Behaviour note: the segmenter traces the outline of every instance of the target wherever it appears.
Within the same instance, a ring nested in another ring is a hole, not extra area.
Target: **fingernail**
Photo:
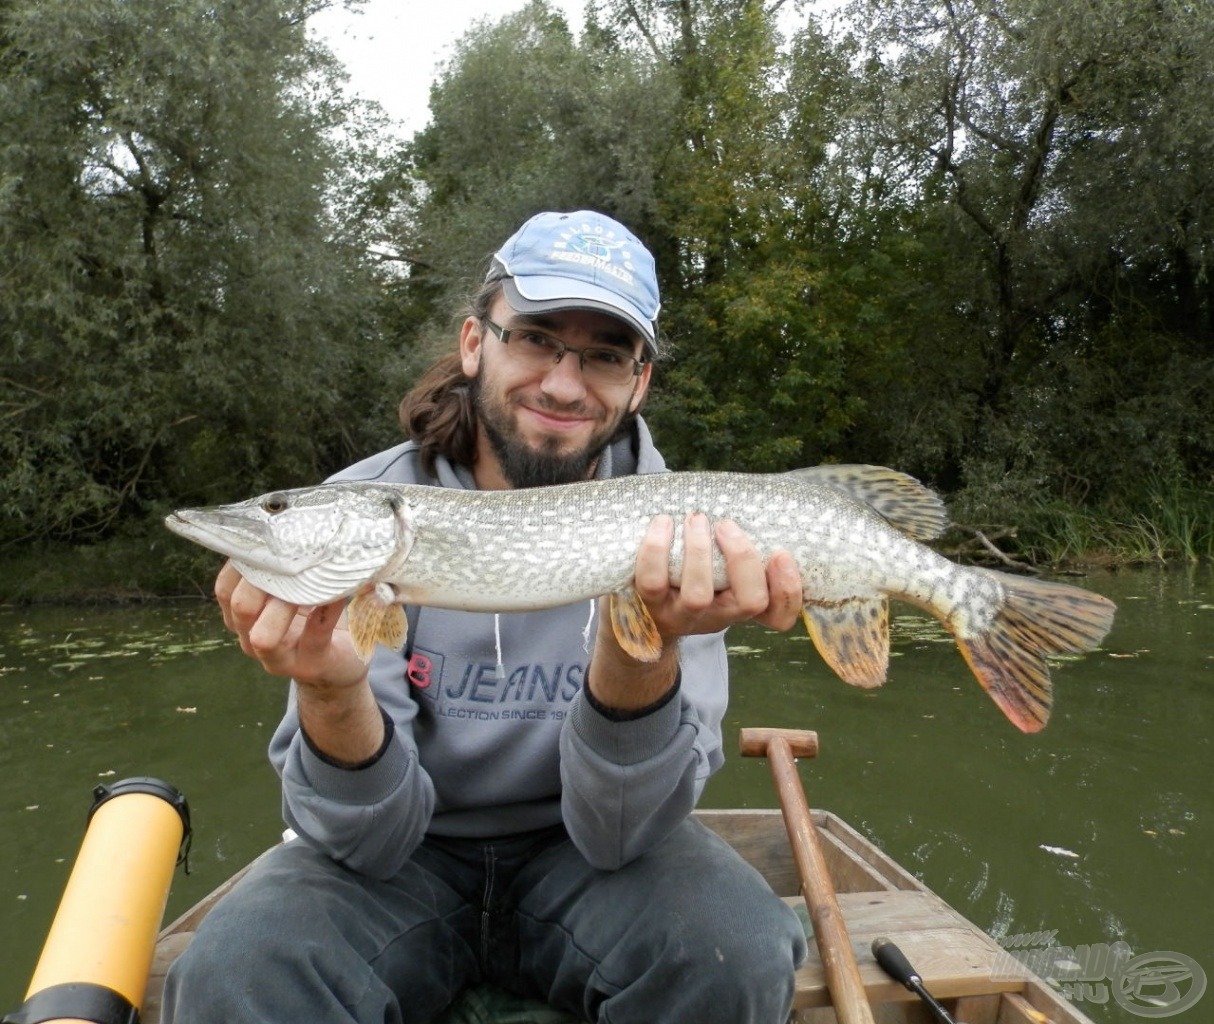
[[[719,535],[728,540],[735,540],[743,537],[743,532],[737,524],[730,520],[726,520],[717,524],[717,528]]]

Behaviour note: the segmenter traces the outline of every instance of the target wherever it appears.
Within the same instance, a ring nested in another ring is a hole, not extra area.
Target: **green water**
[[[1119,603],[1117,624],[1101,652],[1056,664],[1056,710],[1045,733],[1026,738],[1010,727],[975,683],[950,640],[911,609],[896,607],[894,653],[888,686],[876,692],[853,691],[830,675],[806,638],[751,627],[732,631],[733,693],[726,726],[731,747],[738,727],[755,724],[817,729],[822,753],[800,767],[811,805],[836,811],[982,928],[1004,936],[1054,930],[1061,945],[1127,942],[1136,955],[1154,951],[1180,952],[1214,975],[1214,808],[1211,727],[1214,716],[1214,569],[1193,572],[1125,573],[1081,581]],[[279,836],[277,783],[264,758],[264,747],[280,712],[284,688],[243,657],[228,640],[213,606],[199,604],[135,609],[0,609],[0,1014],[19,1004],[79,845],[94,785],[133,775],[158,775],[187,793],[196,827],[190,875],[177,874],[167,916],[176,916]],[[710,784],[704,803],[713,806],[775,806],[767,765],[734,756]],[[1099,1023],[1140,1020],[1125,1008],[1088,1000],[1080,1007]],[[1185,1024],[1214,1019],[1214,992],[1174,1019]]]

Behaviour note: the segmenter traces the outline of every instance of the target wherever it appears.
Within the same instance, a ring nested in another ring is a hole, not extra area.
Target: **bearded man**
[[[779,551],[765,564],[737,525],[696,514],[679,524],[655,518],[637,555],[635,585],[663,640],[660,660],[641,664],[623,651],[595,601],[529,613],[491,615],[413,606],[404,650],[377,650],[368,668],[355,654],[337,604],[303,610],[259,591],[227,565],[215,583],[226,624],[269,673],[291,679],[287,711],[271,742],[270,759],[281,777],[285,820],[299,837],[270,853],[210,915],[167,979],[165,1019],[180,1022],[426,1022],[438,1015],[466,985],[489,981],[589,1021],[620,1023],[785,1024],[806,940],[798,919],[734,851],[690,816],[707,778],[723,763],[721,725],[728,697],[724,629],[751,618],[786,630],[801,611],[801,580],[791,556]],[[640,415],[659,351],[657,282],[652,255],[626,227],[598,212],[538,213],[499,249],[459,331],[458,349],[434,365],[402,403],[400,417],[412,439],[333,477],[467,489],[519,488],[666,470]],[[672,586],[668,566],[677,528],[686,551],[680,585]],[[713,546],[726,559],[727,589],[713,590]]]

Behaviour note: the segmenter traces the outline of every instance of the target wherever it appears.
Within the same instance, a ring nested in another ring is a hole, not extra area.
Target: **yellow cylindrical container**
[[[137,778],[97,787],[84,838],[22,1007],[4,1021],[137,1021],[150,970],[154,948],[175,867],[188,843],[190,831],[188,805],[179,791],[157,779]]]

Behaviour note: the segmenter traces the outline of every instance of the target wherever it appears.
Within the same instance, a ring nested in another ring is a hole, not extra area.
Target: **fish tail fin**
[[[1005,599],[989,629],[977,636],[956,638],[963,655],[979,682],[1007,717],[1021,732],[1032,733],[1042,730],[1049,718],[1054,698],[1046,655],[1089,651],[1095,648],[1111,628],[1115,604],[1101,596],[1069,585],[996,573],[1005,592]]]
[[[885,682],[889,657],[889,634],[888,601],[882,596],[868,598],[854,598],[831,604],[806,604],[803,608],[802,617],[809,634],[821,656],[838,676],[851,685],[867,688],[877,687]]]

